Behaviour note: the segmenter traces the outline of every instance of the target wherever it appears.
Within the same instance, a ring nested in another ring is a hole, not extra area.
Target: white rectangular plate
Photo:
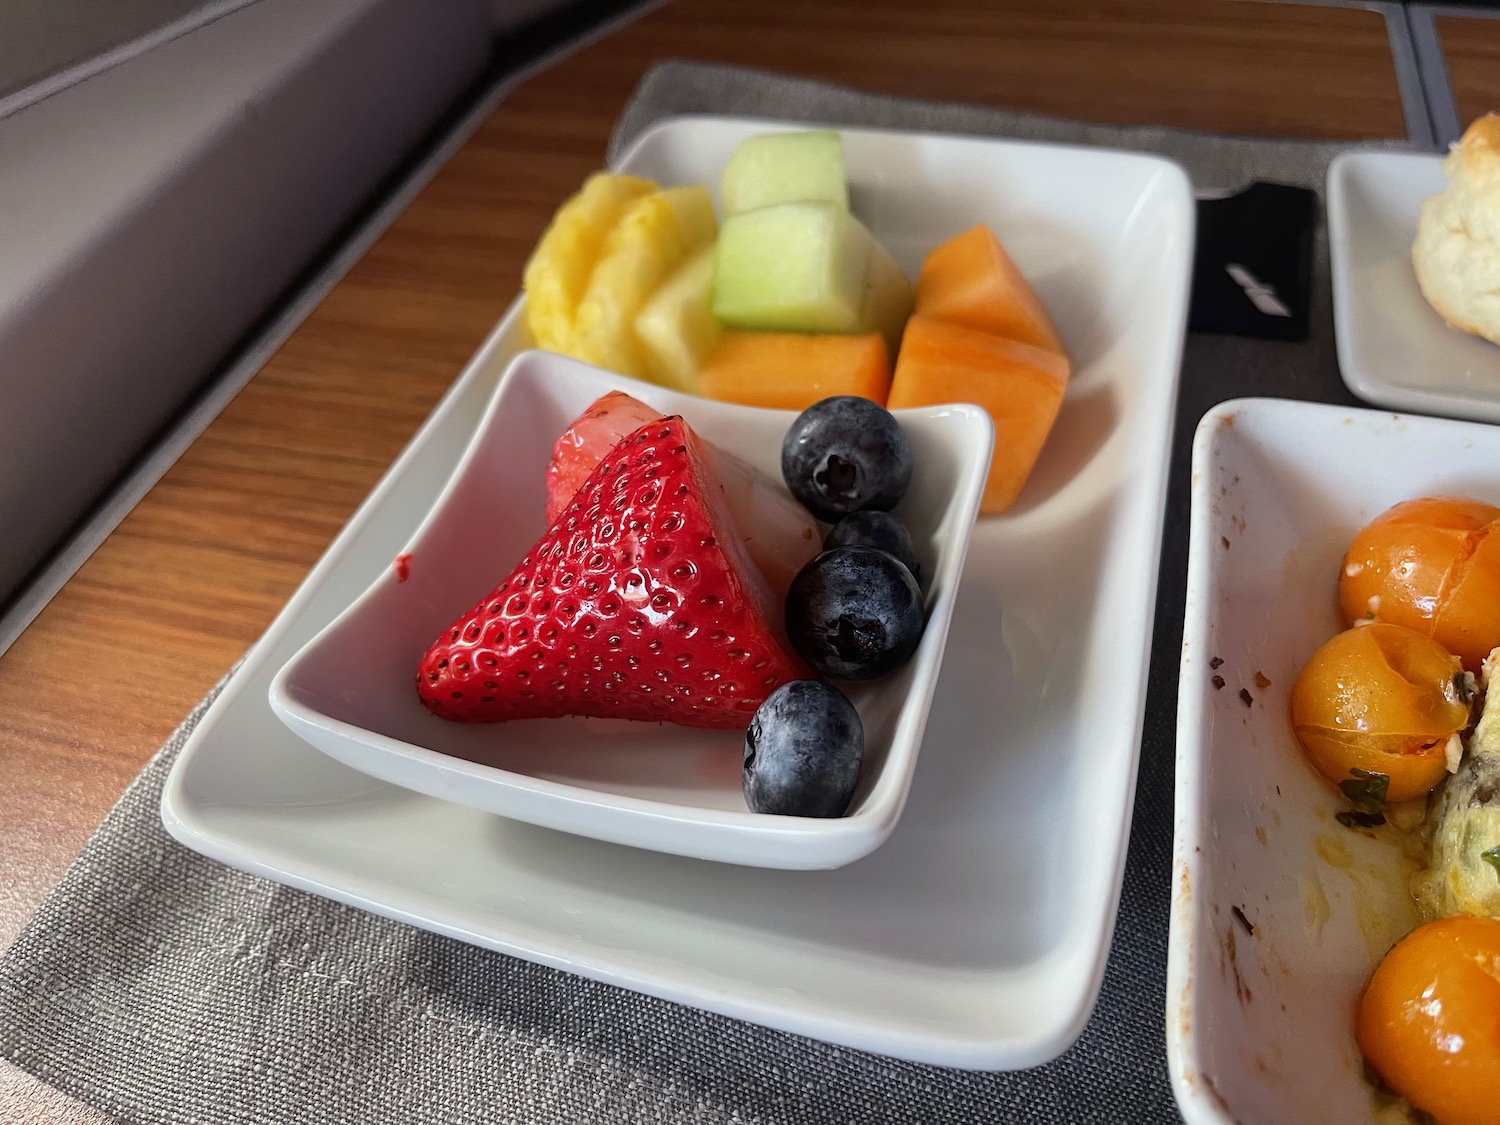
[[[1167,994],[1168,1049],[1175,1092],[1188,1125],[1284,1125],[1293,1121],[1374,1125],[1376,1108],[1352,1034],[1356,1001],[1380,956],[1417,923],[1398,847],[1344,827],[1334,820],[1342,800],[1305,762],[1289,728],[1288,693],[1309,656],[1343,627],[1336,601],[1342,556],[1358,529],[1396,502],[1429,495],[1464,495],[1500,504],[1500,429],[1478,424],[1275,400],[1237,400],[1213,408],[1199,425],[1194,447],[1191,533],[1178,718],[1175,860]]]
[[[1355,152],[1338,156],[1329,167],[1327,197],[1337,350],[1342,377],[1352,393],[1371,403],[1396,409],[1493,422],[1500,421],[1500,346],[1449,327],[1422,296],[1410,258],[1421,202],[1447,187],[1439,155]]]
[[[1054,435],[1016,508],[975,528],[920,761],[901,824],[875,854],[836,871],[803,873],[737,868],[605,844],[497,817],[377,782],[313,750],[274,719],[266,694],[276,670],[386,569],[443,488],[507,362],[526,342],[514,307],[255,649],[184,748],[163,798],[164,821],[179,841],[229,864],[468,941],[676,1001],[874,1052],[951,1066],[1000,1069],[1035,1065],[1059,1055],[1081,1031],[1098,991],[1118,899],[1139,747],[1175,388],[1185,323],[1194,213],[1189,183],[1179,167],[1158,158],[1099,150],[941,136],[845,130],[854,208],[913,275],[927,250],[979,221],[992,225],[1053,312],[1076,368]],[[786,126],[755,120],[695,118],[666,122],[641,136],[619,168],[668,183],[715,183],[730,150],[744,136]]]

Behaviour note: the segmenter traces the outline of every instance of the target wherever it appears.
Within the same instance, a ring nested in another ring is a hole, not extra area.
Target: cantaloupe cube
[[[1070,373],[1069,361],[1061,353],[918,314],[907,323],[886,406],[891,409],[959,402],[975,403],[988,411],[995,427],[994,453],[980,510],[985,513],[1002,512],[1014,503],[1032,470],[1058,414]]]
[[[949,240],[930,252],[923,265],[917,285],[916,311],[920,315],[968,327],[1057,352],[1064,350],[1046,309],[989,228],[980,224]]]
[[[636,334],[645,352],[648,374],[653,381],[689,393],[697,393],[697,372],[704,358],[720,336],[720,327],[710,308],[710,298],[714,266],[714,243],[708,243],[693,253],[652,296],[642,308],[635,321]]]
[[[721,178],[721,194],[726,215],[789,202],[826,201],[848,210],[848,197],[843,159],[842,140],[838,132],[819,130],[756,135],[742,141],[732,153]]]
[[[542,236],[523,270],[523,285],[527,293],[526,319],[537,347],[562,351],[572,330],[577,308],[601,252],[604,241],[627,207],[638,199],[657,190],[657,185],[642,178],[600,172],[591,176],[580,190],[560,207]]]
[[[698,392],[708,398],[754,406],[800,411],[830,395],[859,395],[884,405],[891,381],[889,354],[881,335],[822,335],[731,331],[723,334],[698,371]]]
[[[716,222],[709,192],[698,186],[665,189],[643,197],[632,203],[606,238],[601,253],[578,307],[573,329],[564,351],[571,356],[633,377],[649,378],[646,356],[635,332],[635,318],[656,290],[688,256],[714,238]]]

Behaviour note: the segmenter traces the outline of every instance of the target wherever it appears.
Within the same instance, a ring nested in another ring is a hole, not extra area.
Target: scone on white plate
[[[1500,115],[1492,113],[1473,121],[1442,164],[1450,186],[1423,203],[1411,254],[1418,283],[1427,301],[1451,326],[1500,344]]]

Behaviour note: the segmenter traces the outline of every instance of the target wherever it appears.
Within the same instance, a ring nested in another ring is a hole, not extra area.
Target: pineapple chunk
[[[690,393],[697,393],[697,373],[703,359],[719,337],[720,327],[710,308],[710,298],[714,269],[714,244],[709,242],[693,253],[643,306],[635,321],[636,333],[645,351],[648,373],[654,382]]]
[[[892,356],[896,356],[905,326],[913,311],[915,298],[914,288],[895,260],[880,242],[872,238],[865,271],[863,300],[860,319],[862,331],[881,333]]]
[[[573,357],[637,378],[650,378],[646,352],[636,334],[634,320],[658,288],[688,256],[714,238],[717,225],[709,192],[700,186],[665,189],[640,198],[627,209],[607,238],[583,295],[565,351]]]
[[[523,284],[527,293],[526,320],[537,347],[557,351],[564,350],[571,332],[576,312],[607,235],[629,205],[658,188],[653,182],[635,177],[600,172],[591,176],[582,189],[562,205],[543,234],[524,269]]]

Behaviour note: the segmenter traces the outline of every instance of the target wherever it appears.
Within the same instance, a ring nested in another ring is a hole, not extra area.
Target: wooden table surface
[[[1443,47],[1449,79],[1460,123],[1465,125],[1488,112],[1500,112],[1500,12],[1491,12],[1490,17],[1446,16],[1437,18],[1435,22]]]
[[[526,82],[508,98],[0,659],[0,951],[10,942],[148,756],[258,636],[460,370],[517,290],[522,262],[553,209],[601,161],[611,127],[637,81],[654,60],[670,57],[718,60],[795,73],[889,93],[1028,109],[1087,119],[1305,137],[1369,138],[1405,135],[1383,21],[1365,10],[1212,0],[674,0]],[[64,1122],[108,1120],[0,1063],[0,1119]]]

